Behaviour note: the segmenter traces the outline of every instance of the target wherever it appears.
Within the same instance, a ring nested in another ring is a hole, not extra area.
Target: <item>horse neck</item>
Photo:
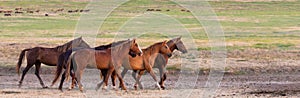
[[[153,55],[159,53],[159,49],[156,47],[159,47],[158,44],[154,44],[156,45],[153,45],[145,49],[144,54],[145,55]]]
[[[130,46],[131,45],[129,45],[125,43],[126,44],[121,45],[123,46],[118,46],[110,48],[110,52],[116,52],[111,54],[114,56],[115,59],[115,57],[119,59],[121,59],[125,57],[129,52],[130,48],[129,50]],[[122,48],[119,48],[120,47]]]
[[[65,48],[64,45],[60,45],[62,46],[58,46],[54,48],[56,51],[61,52],[67,52],[65,51],[69,50],[69,48]]]
[[[168,45],[169,48],[172,53],[175,49],[176,45],[175,43],[171,45]]]
[[[55,47],[56,50],[60,52],[66,52],[66,51],[71,49],[74,48],[78,47],[81,43],[78,44],[78,42],[74,40],[72,41],[71,41],[65,44]]]

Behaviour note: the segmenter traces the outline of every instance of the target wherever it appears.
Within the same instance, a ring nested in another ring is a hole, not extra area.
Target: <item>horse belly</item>
[[[129,60],[130,64],[130,69],[135,70],[142,70],[146,68],[143,66],[143,60],[141,59],[131,59]]]
[[[109,69],[110,65],[109,67],[110,63],[110,57],[104,56],[99,57],[101,56],[95,56],[96,62],[96,67],[99,69]]]
[[[52,66],[56,66],[58,59],[58,54],[54,53],[49,53],[47,54],[41,53],[39,57],[38,58],[39,61],[44,64]]]

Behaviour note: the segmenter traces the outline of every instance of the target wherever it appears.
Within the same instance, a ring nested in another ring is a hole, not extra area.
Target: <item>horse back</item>
[[[26,60],[31,60],[38,61],[44,64],[51,66],[56,66],[58,59],[58,58],[61,53],[61,52],[56,51],[54,48],[50,48],[38,47],[34,47],[36,48],[32,48],[30,52],[29,50],[26,57],[29,58]]]
[[[109,50],[105,49],[107,50],[96,50],[95,53],[95,57],[96,65],[98,69],[108,69],[112,67],[113,67],[112,64],[112,56]]]

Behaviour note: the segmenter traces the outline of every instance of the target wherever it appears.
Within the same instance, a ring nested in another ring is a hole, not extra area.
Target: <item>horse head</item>
[[[136,39],[132,39],[130,48],[129,55],[131,55],[133,57],[137,56],[135,55],[138,54],[136,55],[142,56],[143,53],[141,49],[137,43],[136,44]]]
[[[172,52],[169,48],[167,44],[167,41],[165,41],[161,43],[161,47],[159,48],[159,52],[163,54],[165,54],[169,57],[173,56],[172,55]]]

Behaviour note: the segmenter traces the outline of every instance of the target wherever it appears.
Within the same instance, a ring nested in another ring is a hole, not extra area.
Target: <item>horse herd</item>
[[[62,91],[63,84],[66,78],[68,82],[70,75],[72,82],[69,89],[73,89],[76,84],[79,86],[80,91],[84,91],[82,83],[81,84],[82,75],[86,66],[90,65],[94,66],[101,71],[100,75],[103,80],[97,84],[96,91],[104,84],[103,89],[106,89],[108,85],[108,81],[109,77],[111,77],[113,88],[116,89],[116,80],[118,77],[119,83],[119,87],[123,90],[127,90],[123,80],[124,75],[126,74],[128,70],[133,70],[132,76],[136,81],[134,87],[136,89],[143,89],[140,81],[141,77],[147,70],[155,81],[155,85],[160,89],[165,89],[164,82],[167,78],[166,71],[166,66],[169,58],[171,57],[174,50],[178,50],[183,53],[188,53],[186,48],[181,40],[181,37],[177,37],[170,40],[156,43],[144,49],[140,49],[139,45],[137,44],[136,39],[132,39],[124,40],[92,48],[80,37],[79,37],[63,45],[53,48],[37,47],[25,49],[20,53],[19,60],[16,67],[18,74],[23,60],[26,55],[27,65],[23,71],[21,78],[19,82],[19,87],[21,87],[24,78],[29,69],[34,65],[36,69],[35,74],[39,80],[40,83],[43,88],[48,88],[43,82],[39,74],[39,70],[42,63],[46,65],[53,66],[57,67],[54,80],[53,79],[51,86],[53,86],[61,75],[61,80],[58,89]],[[160,73],[160,81],[159,83],[154,72],[152,68],[158,68]],[[123,70],[121,73],[121,68]]]

